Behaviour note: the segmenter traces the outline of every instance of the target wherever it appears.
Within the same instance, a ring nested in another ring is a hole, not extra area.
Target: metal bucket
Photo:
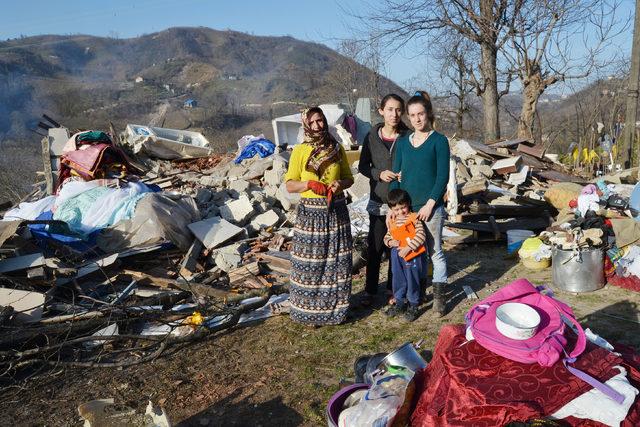
[[[552,250],[552,269],[554,286],[561,290],[578,293],[594,291],[600,289],[605,285],[604,266],[604,250],[601,248],[593,248],[575,251],[571,250],[564,250],[554,247]]]
[[[402,366],[416,372],[427,367],[427,363],[419,354],[412,343],[407,342],[384,358],[379,366],[387,368],[390,366]]]

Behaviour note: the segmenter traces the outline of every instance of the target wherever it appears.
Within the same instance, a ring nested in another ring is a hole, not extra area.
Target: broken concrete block
[[[242,255],[247,251],[248,247],[247,242],[242,242],[223,247],[217,251],[214,261],[219,268],[225,272],[228,272],[242,264]]]
[[[469,169],[473,179],[490,178],[493,176],[493,172],[492,168],[488,165],[479,165],[475,164],[470,166]]]
[[[250,165],[247,171],[243,176],[243,178],[248,179],[257,179],[263,176],[266,171],[273,166],[273,156],[271,156],[261,159],[256,159],[256,161]]]
[[[243,194],[238,200],[231,201],[225,205],[220,207],[220,215],[226,220],[241,225],[245,225],[254,213],[254,208],[251,202],[247,196]]]
[[[269,170],[264,173],[264,180],[266,185],[273,186],[277,186],[281,184],[286,173],[286,169],[279,169],[281,168],[275,169],[276,168]]]
[[[229,183],[228,189],[236,191],[239,194],[245,193],[249,190],[250,184],[248,181],[241,179],[240,180],[236,180]]]
[[[267,200],[267,196],[264,191],[260,190],[254,190],[249,192],[249,196],[254,203],[259,203],[266,202]]]
[[[277,195],[279,190],[279,186],[267,186],[265,187],[264,188],[264,193],[269,197],[273,198],[277,200]]]
[[[278,224],[280,220],[278,214],[272,210],[269,210],[264,213],[260,214],[251,221],[251,226],[257,229],[272,227]]]
[[[289,193],[286,188],[284,183],[278,187],[278,191],[276,195],[277,200],[278,200],[284,209],[288,211],[294,209],[297,205],[300,199],[300,193]]]
[[[228,180],[224,177],[209,176],[205,176],[199,179],[199,181],[200,185],[208,187],[222,187],[226,185],[227,181]]]
[[[356,174],[354,177],[354,183],[351,187],[346,190],[351,196],[354,201],[358,200],[369,194],[370,191],[369,178],[361,174]]]
[[[478,156],[477,155],[477,151],[473,149],[467,141],[463,140],[451,140],[451,154],[455,155],[459,157],[464,160]]]
[[[219,216],[219,212],[220,212],[219,208],[217,205],[213,204],[214,205],[209,206],[203,215],[203,218],[207,219],[215,216]]]
[[[247,172],[247,168],[245,166],[238,164],[233,164],[230,168],[226,176],[228,177],[230,181],[234,179],[234,178],[237,179],[241,177]]]
[[[199,188],[197,191],[196,196],[196,200],[199,206],[205,204],[210,201],[213,195],[212,191],[207,188]]]
[[[220,191],[213,195],[212,201],[219,207],[223,206],[227,204],[234,199],[229,195],[230,194],[226,191]]]
[[[218,246],[242,232],[242,229],[230,223],[226,220],[219,217],[212,217],[205,220],[190,224],[188,227],[198,240],[200,240],[206,248],[210,249]]]

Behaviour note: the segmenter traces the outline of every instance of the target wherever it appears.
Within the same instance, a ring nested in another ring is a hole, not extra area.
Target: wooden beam
[[[48,136],[44,136],[41,141],[42,157],[43,166],[46,183],[46,191],[48,195],[54,194],[53,193],[54,184],[53,179],[53,173],[51,165],[50,140]]]

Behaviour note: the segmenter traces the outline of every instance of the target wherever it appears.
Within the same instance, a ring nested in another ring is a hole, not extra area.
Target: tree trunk
[[[495,44],[483,43],[481,46],[482,59],[481,60],[481,70],[484,83],[484,90],[482,94],[484,121],[484,130],[485,142],[496,140],[500,138],[499,111],[498,105],[499,101],[497,83],[497,69],[496,65],[497,61],[497,53]]]
[[[458,107],[456,112],[457,126],[457,133],[460,138],[463,133],[463,117],[465,110],[466,93],[465,92],[466,88],[464,78],[465,80],[464,69],[458,61],[458,80],[457,84],[459,93],[458,94]]]
[[[544,91],[545,86],[539,73],[529,77],[523,82],[524,87],[523,92],[522,107],[518,125],[517,134],[519,138],[527,138],[531,140],[534,140],[533,130],[537,107],[537,105],[539,98]]]

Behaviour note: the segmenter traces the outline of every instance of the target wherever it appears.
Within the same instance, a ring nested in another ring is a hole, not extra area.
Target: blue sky
[[[86,34],[127,38],[155,32],[176,26],[204,26],[216,29],[229,29],[259,35],[289,35],[301,40],[319,42],[334,48],[338,39],[349,38],[358,23],[341,9],[346,5],[353,10],[367,6],[367,0],[338,1],[334,0],[317,1],[265,0],[258,1],[252,0],[235,1],[223,0],[68,0],[56,1],[32,0],[12,1],[4,0],[0,20],[0,40],[17,37],[44,34]],[[399,84],[426,73],[428,66],[424,59],[416,59],[406,52],[400,51],[387,60],[387,75]],[[624,52],[630,52],[632,33],[629,31],[616,39],[616,45]],[[633,10],[633,0],[623,0],[626,14]]]

